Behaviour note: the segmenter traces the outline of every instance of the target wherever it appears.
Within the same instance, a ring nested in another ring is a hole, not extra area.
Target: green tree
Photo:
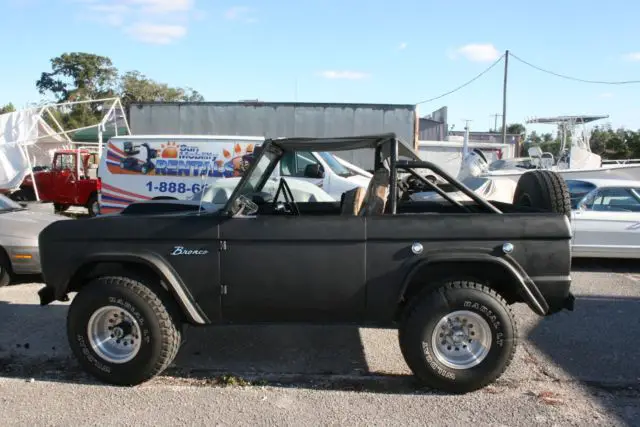
[[[532,131],[527,137],[525,143],[529,145],[532,144],[539,144],[542,142],[542,138],[538,135],[536,131]]]
[[[9,113],[17,111],[12,103],[8,103],[1,107],[0,108],[0,114],[4,114]]]
[[[522,135],[524,136],[526,132],[526,129],[524,125],[519,123],[513,123],[515,124],[511,124],[507,125],[507,134],[513,134]]]
[[[164,83],[157,82],[147,77],[138,71],[129,71],[122,75],[119,82],[118,93],[125,105],[138,102],[197,102],[204,101],[204,97],[196,91],[190,88],[179,88],[171,87]]]
[[[203,95],[190,88],[176,88],[155,81],[136,71],[126,72],[121,76],[109,57],[83,52],[71,52],[51,59],[51,71],[43,72],[36,82],[36,87],[41,94],[51,94],[58,103],[74,101],[88,101],[120,96],[126,108],[131,102],[159,101],[186,102],[203,101]],[[58,121],[67,129],[96,125],[105,113],[101,104],[97,102],[78,104],[52,112]],[[53,126],[53,120],[48,116],[44,118]]]
[[[63,54],[50,60],[52,71],[42,73],[40,79],[36,81],[36,87],[42,95],[50,93],[55,97],[57,102],[82,101],[94,100],[114,96],[114,86],[119,71],[113,66],[111,59],[107,57],[83,52],[74,52]],[[75,104],[59,115],[65,127],[75,128],[95,124],[100,120],[102,113],[102,106],[97,103]]]
[[[640,135],[636,132],[624,129],[620,129],[614,130],[610,127],[601,128],[596,126],[592,132],[590,138],[590,146],[592,151],[600,156],[604,159],[616,160],[617,159],[623,159],[640,155]]]
[[[557,157],[560,153],[561,143],[559,140],[550,140],[552,141],[547,141],[543,142],[540,144],[540,148],[543,152],[547,152],[552,153],[557,159]]]
[[[56,98],[57,102],[78,101],[103,98],[114,95],[113,87],[119,71],[113,66],[111,59],[107,57],[83,52],[76,52],[72,53],[65,53],[50,60],[52,71],[42,73],[40,78],[35,84],[41,94],[52,93]]]
[[[626,144],[628,149],[630,158],[640,158],[640,132],[636,131],[637,132],[629,131],[628,130],[627,135]]]

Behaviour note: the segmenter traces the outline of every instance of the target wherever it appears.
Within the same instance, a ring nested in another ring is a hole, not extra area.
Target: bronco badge
[[[182,246],[175,246],[170,254],[173,256],[178,255],[205,255],[209,253],[209,251],[205,249],[187,249]]]

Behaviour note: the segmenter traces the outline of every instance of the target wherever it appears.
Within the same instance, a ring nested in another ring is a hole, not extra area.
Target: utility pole
[[[503,90],[503,101],[502,124],[502,143],[506,145],[506,131],[507,133],[506,124],[506,114],[507,86],[508,70],[509,50],[506,50],[505,55],[504,75]],[[516,153],[519,153],[519,148],[520,147],[516,146]],[[516,144],[519,145],[519,143]]]
[[[492,114],[494,115],[490,115],[490,117],[494,117],[494,124],[493,131],[496,132],[497,132],[497,119],[498,117],[502,117],[502,115],[498,114]]]

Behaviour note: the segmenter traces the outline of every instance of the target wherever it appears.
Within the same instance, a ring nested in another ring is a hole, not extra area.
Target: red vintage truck
[[[96,216],[99,212],[98,195],[101,185],[100,181],[97,177],[97,170],[99,158],[97,153],[86,149],[69,149],[67,150],[59,150],[54,153],[51,169],[38,171],[33,173],[36,183],[36,187],[40,200],[44,202],[53,202],[55,212],[63,212],[71,206],[81,206],[87,208],[90,216]],[[36,200],[35,192],[31,175],[28,175],[23,181],[19,190],[12,193],[9,197],[17,201],[31,201]]]

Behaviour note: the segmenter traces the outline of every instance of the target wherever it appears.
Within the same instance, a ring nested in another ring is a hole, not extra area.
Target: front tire
[[[144,382],[164,371],[173,361],[179,349],[181,338],[178,315],[169,305],[165,304],[160,296],[145,284],[127,277],[102,277],[94,280],[78,293],[70,306],[67,318],[67,330],[70,347],[83,369],[100,380],[115,385],[136,385]]]
[[[2,249],[0,247],[0,287],[8,286],[11,282],[11,265],[9,260]]]
[[[467,393],[484,387],[501,376],[513,359],[517,344],[517,327],[512,312],[504,299],[494,291],[478,283],[472,282],[450,282],[440,288],[418,295],[408,308],[399,330],[399,340],[401,349],[406,362],[418,379],[426,386],[452,393]]]

